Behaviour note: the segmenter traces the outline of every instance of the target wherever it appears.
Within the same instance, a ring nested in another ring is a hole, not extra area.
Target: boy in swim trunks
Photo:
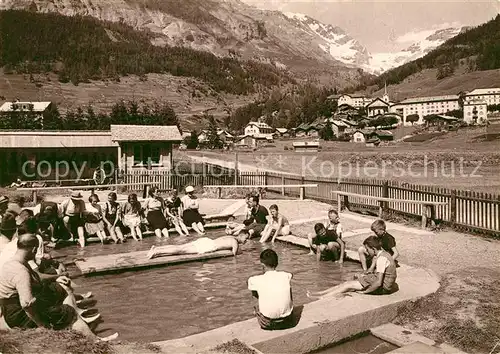
[[[202,254],[214,252],[222,250],[231,250],[234,256],[236,255],[240,243],[244,244],[248,238],[248,234],[243,234],[236,237],[230,236],[224,236],[213,240],[207,237],[202,237],[192,242],[180,245],[169,245],[157,247],[153,245],[147,255],[147,259],[151,259],[164,256],[188,254]]]
[[[284,216],[278,213],[278,205],[272,204],[269,209],[271,214],[268,218],[268,222],[262,234],[260,241],[261,243],[265,243],[272,235],[272,243],[274,243],[277,236],[287,235],[291,234],[289,220]]]
[[[317,223],[314,227],[315,235],[309,234],[308,238],[310,249],[310,254],[316,254],[318,262],[323,256],[323,258],[336,260],[338,257],[338,261],[341,265],[343,262],[345,250],[345,245],[341,238],[338,236],[334,230],[327,230],[322,223]]]

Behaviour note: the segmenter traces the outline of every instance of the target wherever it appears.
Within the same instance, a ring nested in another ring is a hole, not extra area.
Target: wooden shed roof
[[[0,148],[70,148],[105,147],[115,147],[118,145],[112,142],[110,131],[23,131],[5,130],[0,132]]]
[[[131,125],[111,125],[111,137],[113,141],[168,141],[177,142],[182,140],[181,134],[177,126],[173,125],[165,126],[132,125]]]

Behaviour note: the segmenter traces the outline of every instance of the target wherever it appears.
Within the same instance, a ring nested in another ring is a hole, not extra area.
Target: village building
[[[105,168],[126,173],[138,171],[159,169],[170,170],[172,166],[172,156],[173,144],[180,143],[182,138],[177,126],[148,126],[112,125],[110,131],[20,131],[4,130],[0,132],[0,185],[9,184],[19,178],[23,180],[49,180],[62,179],[91,178],[95,169],[103,163]]]
[[[37,116],[41,118],[43,115],[43,113],[49,109],[52,103],[47,101],[48,102],[38,102],[22,101],[17,100],[13,102],[7,102],[3,103],[0,107],[0,114],[10,113],[17,112],[33,112]]]
[[[387,114],[390,110],[390,104],[387,100],[387,102],[380,98],[377,98],[372,101],[366,106],[368,117],[373,117],[377,115]]]
[[[352,140],[350,141],[357,143],[365,143],[366,141],[365,134],[361,131],[360,130],[356,130],[352,136]]]
[[[492,113],[488,118],[488,124],[486,128],[486,138],[489,139],[498,139],[500,136],[500,113],[496,112],[498,113]]]
[[[182,139],[181,134],[177,126],[151,126],[129,125],[111,125],[111,138],[112,142],[117,144],[118,166],[119,171],[126,173],[147,170],[171,170],[173,166],[173,158],[172,154],[173,148],[173,144],[180,143]]]
[[[234,135],[227,131],[228,130],[218,129],[217,134],[220,140],[224,143],[232,141],[234,139]],[[206,142],[208,139],[208,129],[207,131],[206,129],[201,131],[198,137],[198,142],[202,143]]]
[[[370,137],[370,135],[376,130],[373,128],[366,128],[362,129],[356,129],[352,135],[351,142],[358,143],[365,143]]]
[[[255,137],[248,135],[243,135],[236,137],[234,142],[234,146],[240,148],[245,147],[249,147],[253,148],[257,146],[257,140]]]
[[[488,119],[488,113],[487,104],[485,100],[481,99],[475,99],[469,100],[464,101],[463,110],[463,118],[466,123],[471,124],[485,123]]]
[[[244,131],[244,135],[252,136],[258,138],[266,138],[268,137],[272,138],[274,133],[275,133],[275,129],[270,126],[266,123],[261,120],[257,121],[259,122],[249,122],[245,128]]]
[[[303,142],[295,142],[291,145],[293,145],[293,150],[296,152],[318,152],[320,148],[320,145],[319,141],[307,141]]]
[[[341,120],[333,119],[334,118],[329,118],[325,120],[326,124],[330,123],[334,136],[337,137],[337,138],[345,134],[345,130],[351,126]]]
[[[459,100],[459,95],[446,95],[444,96],[437,96],[425,97],[409,98],[391,106],[391,111],[402,115],[404,125],[410,125],[412,124],[405,119],[410,115],[414,115],[415,114],[419,116],[419,120],[416,124],[423,124],[424,120],[423,117],[433,114],[445,114],[448,112],[460,109]]]
[[[465,95],[465,102],[467,103],[471,101],[484,101],[488,105],[500,105],[500,88],[481,88],[479,89],[475,89]]]
[[[371,99],[366,97],[362,95],[354,95],[344,94],[339,97],[337,101],[338,102],[338,106],[344,105],[348,105],[355,108],[362,108],[366,106],[371,100]]]
[[[313,137],[316,138],[320,136],[320,134],[321,130],[325,127],[321,124],[310,124],[305,130],[305,135],[309,137]]]
[[[285,128],[276,128],[276,133],[282,138],[286,138],[290,137],[290,133],[289,129]]]

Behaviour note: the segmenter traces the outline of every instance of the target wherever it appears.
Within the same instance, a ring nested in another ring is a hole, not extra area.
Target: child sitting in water
[[[134,192],[128,196],[128,200],[123,209],[123,224],[130,229],[133,239],[137,241],[140,240],[142,241],[141,220],[141,203],[137,200],[137,196]]]
[[[386,231],[386,225],[384,221],[380,219],[372,222],[371,229],[380,240],[381,241],[382,249],[389,253],[394,260],[397,266],[399,266],[397,260],[399,256],[399,252],[396,247],[396,243],[395,238]],[[372,273],[375,267],[375,262],[373,262],[373,256],[371,256],[365,246],[366,245],[362,245],[358,250],[359,258],[365,273]]]
[[[291,234],[289,222],[287,218],[278,212],[278,207],[276,204],[272,204],[269,209],[271,214],[268,218],[268,223],[265,228],[262,234],[260,241],[262,243],[266,242],[272,235],[272,243],[274,243],[277,236],[287,235]]]
[[[92,194],[89,198],[90,206],[86,211],[85,216],[85,228],[88,234],[91,235],[95,234],[100,240],[102,244],[104,243],[107,238],[105,231],[105,227],[103,219],[102,209],[99,204],[99,198],[96,194]]]
[[[357,277],[357,280],[349,281],[323,291],[315,293],[311,293],[307,290],[307,296],[311,298],[323,298],[335,296],[339,296],[344,293],[355,291],[365,294],[389,294],[397,291],[397,286],[396,281],[397,275],[395,262],[392,256],[382,248],[382,243],[379,237],[375,236],[370,236],[362,243],[369,255],[374,259],[375,268],[375,273],[365,274]]]
[[[345,245],[342,239],[338,236],[334,230],[327,230],[322,223],[317,223],[314,227],[315,234],[309,234],[308,238],[310,250],[310,254],[316,254],[317,260],[319,261],[323,255],[323,258],[336,260],[338,257],[338,261],[341,265],[343,262],[345,250]]]

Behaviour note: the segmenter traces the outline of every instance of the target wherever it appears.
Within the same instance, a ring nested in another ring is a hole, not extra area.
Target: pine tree
[[[335,136],[331,125],[328,121],[324,128],[320,131],[320,136],[322,140],[328,141],[333,140]]]
[[[195,149],[198,147],[199,143],[198,134],[195,129],[191,133],[189,140],[187,144],[187,149]]]
[[[219,149],[223,147],[223,143],[218,134],[217,122],[216,121],[213,115],[205,115],[205,119],[208,120],[207,140],[207,147],[211,149]]]
[[[43,129],[46,130],[62,130],[63,128],[63,122],[59,111],[55,103],[51,103],[48,108],[47,108],[43,114]]]
[[[99,130],[100,128],[99,116],[95,114],[94,110],[93,110],[92,106],[89,105],[87,108],[86,115],[86,129],[89,130]]]

